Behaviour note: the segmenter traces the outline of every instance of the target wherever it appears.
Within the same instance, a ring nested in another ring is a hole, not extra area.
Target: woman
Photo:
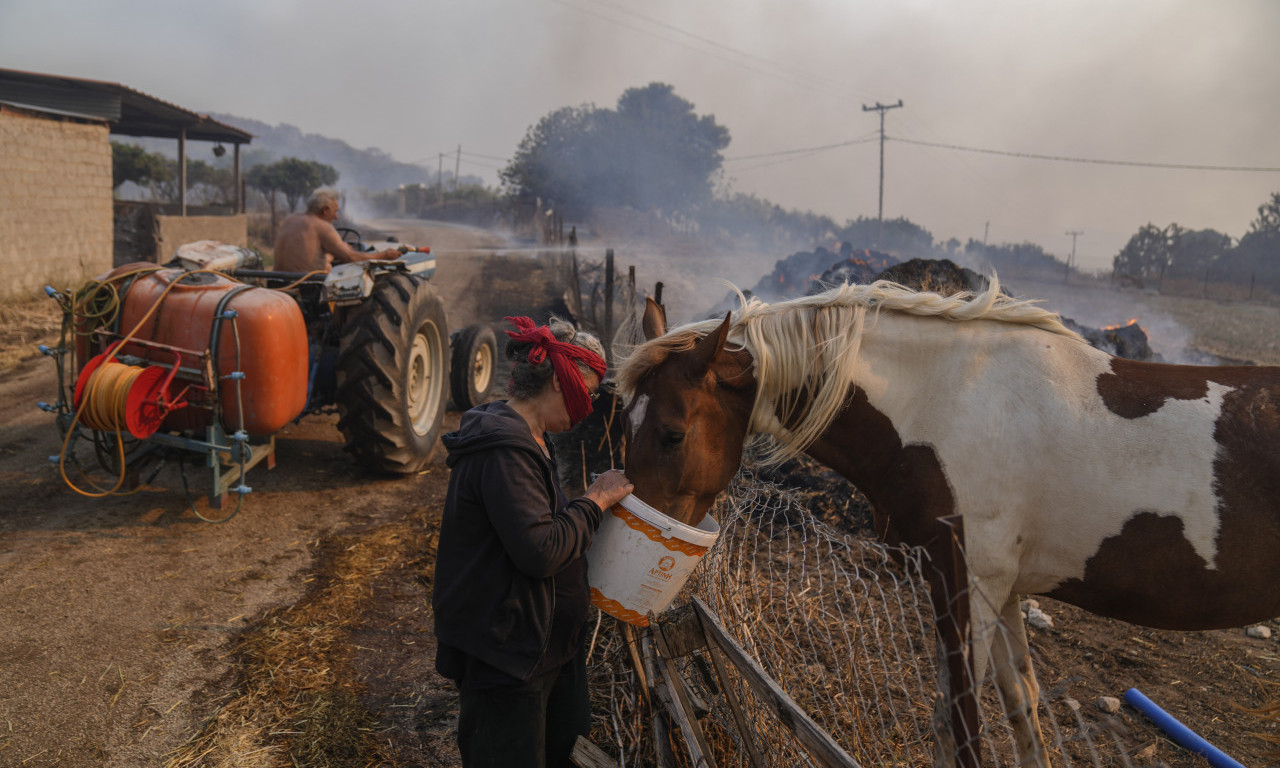
[[[461,693],[458,738],[464,766],[566,766],[577,735],[587,735],[590,725],[583,630],[589,607],[585,554],[604,512],[632,491],[632,485],[618,469],[602,474],[581,497],[567,500],[560,486],[548,433],[565,431],[590,414],[592,400],[606,369],[600,340],[554,317],[546,327],[519,316],[505,352],[514,365],[507,389],[510,400],[486,403],[464,413],[459,429],[444,436],[451,475],[442,519],[433,592],[438,672],[455,681]]]

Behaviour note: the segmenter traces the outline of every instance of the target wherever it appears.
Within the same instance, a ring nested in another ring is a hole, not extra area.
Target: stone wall
[[[0,300],[34,296],[47,284],[59,288],[76,287],[85,279],[111,269],[113,260],[112,221],[112,157],[106,124],[85,122],[0,105],[0,271]]]
[[[248,246],[247,218],[244,214],[231,216],[155,216],[157,241],[155,254],[156,262],[165,263],[169,261],[178,247],[184,244],[202,240],[214,240],[233,245]]]

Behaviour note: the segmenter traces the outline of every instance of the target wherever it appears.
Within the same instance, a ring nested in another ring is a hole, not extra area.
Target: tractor
[[[486,398],[496,371],[496,339],[491,328],[477,324],[449,333],[445,310],[431,282],[436,263],[429,249],[399,243],[400,258],[340,264],[327,273],[295,274],[263,270],[257,251],[209,241],[183,245],[168,264],[137,263],[121,266],[73,291],[45,290],[63,306],[63,341],[55,348],[41,347],[59,366],[59,399],[39,406],[54,414],[64,439],[58,462],[70,486],[88,496],[103,496],[137,485],[146,470],[173,455],[198,454],[210,472],[210,505],[220,509],[229,493],[248,494],[244,474],[259,461],[274,465],[275,433],[308,414],[336,411],[345,449],[365,468],[383,474],[414,474],[431,460],[449,400],[464,410]],[[92,478],[88,492],[68,476],[69,465],[90,477],[75,448],[83,441],[93,444],[98,464],[117,480],[109,490]],[[340,230],[353,249],[372,251],[353,230]]]

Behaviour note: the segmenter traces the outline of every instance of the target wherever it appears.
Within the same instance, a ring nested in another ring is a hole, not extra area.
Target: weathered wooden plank
[[[729,678],[723,662],[721,653],[714,647],[708,647],[707,652],[711,658],[723,695],[730,708],[731,714],[740,734],[751,764],[753,768],[766,768],[766,763],[756,744],[753,729],[748,727],[743,709],[735,691],[733,683]]]
[[[674,700],[669,708],[684,734],[692,763],[695,768],[705,767],[715,768],[716,764],[710,752],[709,746],[694,713],[694,709],[675,664],[671,649],[666,640],[662,625],[651,615],[650,626],[655,644],[662,658],[664,680],[669,694]]]
[[[618,764],[606,753],[596,745],[580,735],[575,743],[570,756],[571,762],[580,768],[618,768]]]
[[[656,619],[661,625],[663,636],[671,652],[671,658],[680,658],[706,646],[707,641],[696,613],[691,605],[686,604],[667,611]]]
[[[624,640],[640,685],[643,698],[646,705],[650,705],[649,692],[649,683],[646,672],[645,666],[641,659],[635,629],[632,625],[618,620],[622,627]]]
[[[709,641],[732,663],[758,697],[775,712],[781,724],[790,730],[820,764],[834,768],[860,768],[859,764],[795,703],[793,699],[773,681],[750,655],[730,637],[718,619],[702,601],[695,597],[693,601]]]
[[[666,692],[656,686],[656,661],[650,634],[646,633],[640,636],[640,653],[650,689],[650,719],[655,741],[655,762],[659,768],[668,768],[675,765],[675,758],[671,745],[663,712],[653,704],[655,700],[665,698]]]
[[[936,520],[936,536],[927,547],[932,563],[928,576],[930,583],[930,596],[935,616],[935,629],[942,657],[938,669],[940,689],[950,695],[947,707],[947,718],[959,768],[978,768],[982,765],[977,694],[969,651],[971,647],[971,620],[968,593],[968,575],[963,553],[964,528],[962,519],[958,514]]]

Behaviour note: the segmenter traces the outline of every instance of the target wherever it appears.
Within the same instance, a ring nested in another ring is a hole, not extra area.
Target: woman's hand
[[[626,496],[632,492],[634,487],[621,470],[617,469],[611,469],[597,476],[585,495],[597,504],[603,510],[607,510],[619,502]]]

